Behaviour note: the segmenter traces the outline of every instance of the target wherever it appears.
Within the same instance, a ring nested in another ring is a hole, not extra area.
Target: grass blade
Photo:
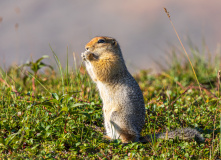
[[[51,50],[56,61],[57,66],[58,66],[61,77],[62,83],[62,92],[64,95],[64,82],[62,68],[61,64],[56,54],[53,50],[50,44],[49,45]]]

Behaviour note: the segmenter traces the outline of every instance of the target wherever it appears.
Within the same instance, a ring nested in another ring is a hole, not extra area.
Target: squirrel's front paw
[[[81,53],[81,58],[85,61],[86,61],[86,57],[85,54],[86,50],[85,52]]]
[[[94,54],[88,51],[84,51],[86,52],[81,53],[81,56],[84,61],[91,60],[93,59],[94,55]]]

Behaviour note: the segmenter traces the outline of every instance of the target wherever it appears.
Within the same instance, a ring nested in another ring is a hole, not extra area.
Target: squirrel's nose
[[[84,48],[87,50],[89,50],[89,47]]]

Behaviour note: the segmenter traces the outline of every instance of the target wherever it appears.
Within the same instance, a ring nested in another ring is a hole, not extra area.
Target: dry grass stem
[[[197,82],[202,96],[203,96],[199,81],[198,80],[196,73],[194,69],[191,61],[185,48],[176,30],[170,17],[170,15],[166,8],[164,8],[164,10],[168,17],[172,26],[179,41],[187,57],[192,69]]]

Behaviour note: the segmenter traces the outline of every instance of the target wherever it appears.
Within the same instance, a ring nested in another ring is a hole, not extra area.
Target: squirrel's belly
[[[105,111],[103,111],[104,116],[104,120],[105,128],[107,136],[108,136],[112,139],[119,139],[120,135],[118,130],[117,129],[114,125],[114,124],[111,123],[110,118],[113,111],[109,111],[108,113],[107,109],[105,113]],[[106,109],[102,109],[104,110]]]
[[[109,122],[105,122],[107,123],[105,127],[107,136],[108,136],[112,139],[119,139],[120,137],[119,131],[117,131],[117,130],[114,126],[114,125]]]
[[[119,107],[116,102],[116,99],[115,101],[109,92],[108,94],[108,90],[104,84],[102,83],[97,82],[98,88],[100,92],[100,95],[102,99],[103,103],[103,110],[104,120],[105,128],[107,136],[108,136],[112,139],[119,139],[120,135],[119,132],[114,124],[111,123],[111,117],[113,112],[118,111],[119,111]]]
[[[103,104],[108,104],[112,103],[112,99],[113,101],[111,94],[113,93],[110,92],[109,94],[109,91],[106,85],[99,81],[96,82],[100,95],[100,96],[103,102]]]
[[[96,77],[95,79],[96,76],[94,72],[93,67],[90,61],[86,61],[85,65],[86,63],[86,68],[93,81],[96,81]]]

